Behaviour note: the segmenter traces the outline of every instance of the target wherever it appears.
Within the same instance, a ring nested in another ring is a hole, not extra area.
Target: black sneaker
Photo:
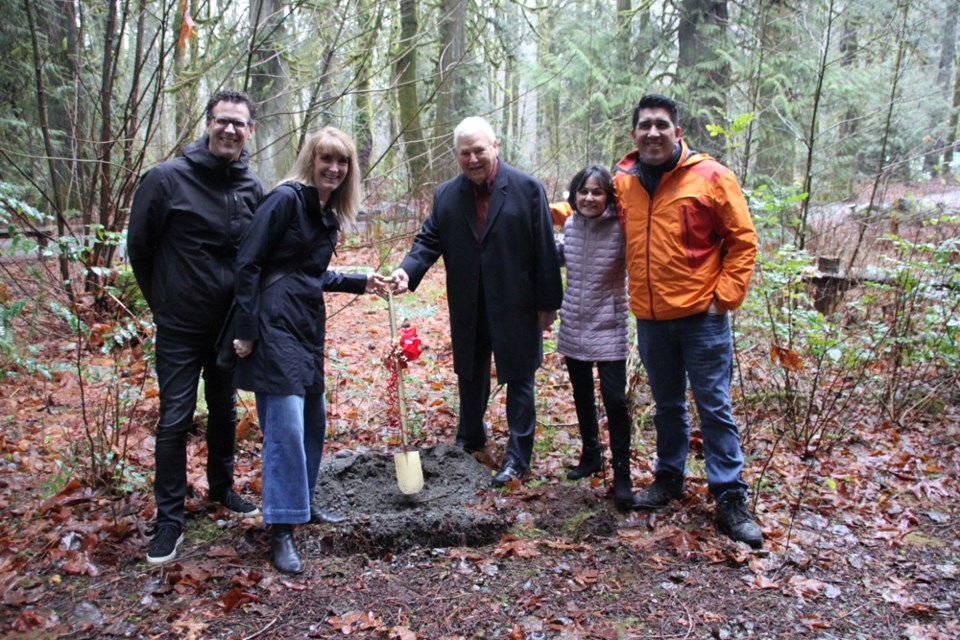
[[[230,489],[224,497],[216,500],[230,511],[245,518],[250,518],[260,515],[260,510],[252,503],[242,498],[234,491]]]
[[[763,539],[761,529],[747,509],[745,498],[737,492],[729,497],[723,497],[718,505],[719,516],[718,521],[718,526],[721,532],[735,541],[743,542],[756,549],[761,548]]]
[[[159,524],[149,546],[146,559],[149,564],[158,565],[171,561],[175,558],[178,548],[183,540],[183,534],[180,526],[172,523]]]
[[[663,471],[656,474],[654,482],[633,497],[633,508],[651,510],[661,508],[669,504],[670,500],[683,500],[685,488],[685,477],[668,472]]]

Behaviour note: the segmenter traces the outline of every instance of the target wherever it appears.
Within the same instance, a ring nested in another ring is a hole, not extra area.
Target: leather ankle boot
[[[601,451],[599,441],[595,442],[584,441],[583,447],[579,463],[568,471],[566,478],[569,480],[576,480],[587,477],[592,475],[601,469],[603,461],[603,457]]]
[[[614,479],[613,483],[614,495],[614,501],[617,508],[626,510],[633,508],[633,500],[632,483],[630,471],[630,463],[629,459],[622,460],[618,459],[613,462],[613,467]]]
[[[301,574],[304,568],[303,563],[296,549],[292,524],[273,524],[271,528],[271,540],[272,562],[275,569],[285,574]]]

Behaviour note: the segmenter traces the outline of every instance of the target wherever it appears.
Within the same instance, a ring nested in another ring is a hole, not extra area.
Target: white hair
[[[460,139],[464,136],[472,135],[478,133],[483,133],[491,144],[497,141],[496,135],[492,127],[484,118],[477,116],[472,116],[466,118],[460,122],[454,130],[453,135],[454,149],[458,148]]]

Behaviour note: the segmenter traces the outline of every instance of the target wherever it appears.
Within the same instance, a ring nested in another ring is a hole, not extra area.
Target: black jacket
[[[248,168],[248,155],[245,149],[238,160],[232,162],[210,154],[206,134],[185,147],[181,156],[161,163],[144,174],[133,199],[128,230],[127,251],[136,279],[152,311],[156,326],[186,332],[214,335],[218,332],[233,295],[233,267],[237,248],[262,194],[261,182]]]
[[[262,393],[294,395],[323,392],[325,318],[324,291],[340,291],[360,294],[365,291],[368,276],[361,274],[341,274],[327,270],[337,242],[339,225],[332,211],[321,209],[317,191],[314,187],[295,183],[283,183],[273,190],[262,200],[238,252],[236,264],[237,338],[255,340],[253,352],[248,358],[238,359],[235,382],[239,388]],[[294,266],[292,271],[265,290],[261,290],[261,282],[285,266]]]
[[[540,182],[500,160],[483,233],[478,238],[473,184],[463,174],[440,185],[435,192],[432,211],[414,240],[413,246],[400,265],[409,274],[409,289],[415,291],[427,271],[440,257],[444,259],[455,371],[459,376],[469,375],[474,365],[479,295],[483,293],[498,380],[504,382],[522,379],[533,374],[542,362],[542,335],[537,312],[559,309],[562,299],[562,280],[546,195]]]

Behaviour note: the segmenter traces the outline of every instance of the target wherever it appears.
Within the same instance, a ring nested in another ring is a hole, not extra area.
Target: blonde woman
[[[325,438],[324,363],[325,309],[323,291],[356,293],[382,292],[386,281],[380,275],[340,274],[328,269],[342,223],[353,219],[360,203],[360,179],[355,145],[342,131],[328,125],[309,138],[287,178],[260,202],[248,231],[240,245],[236,265],[236,299],[238,310],[234,347],[239,358],[236,373],[237,388],[254,391],[263,441],[262,464],[264,522],[270,525],[272,562],[277,571],[298,575],[305,568],[296,548],[292,526],[309,522],[339,523],[344,517],[324,512],[312,504]]]

